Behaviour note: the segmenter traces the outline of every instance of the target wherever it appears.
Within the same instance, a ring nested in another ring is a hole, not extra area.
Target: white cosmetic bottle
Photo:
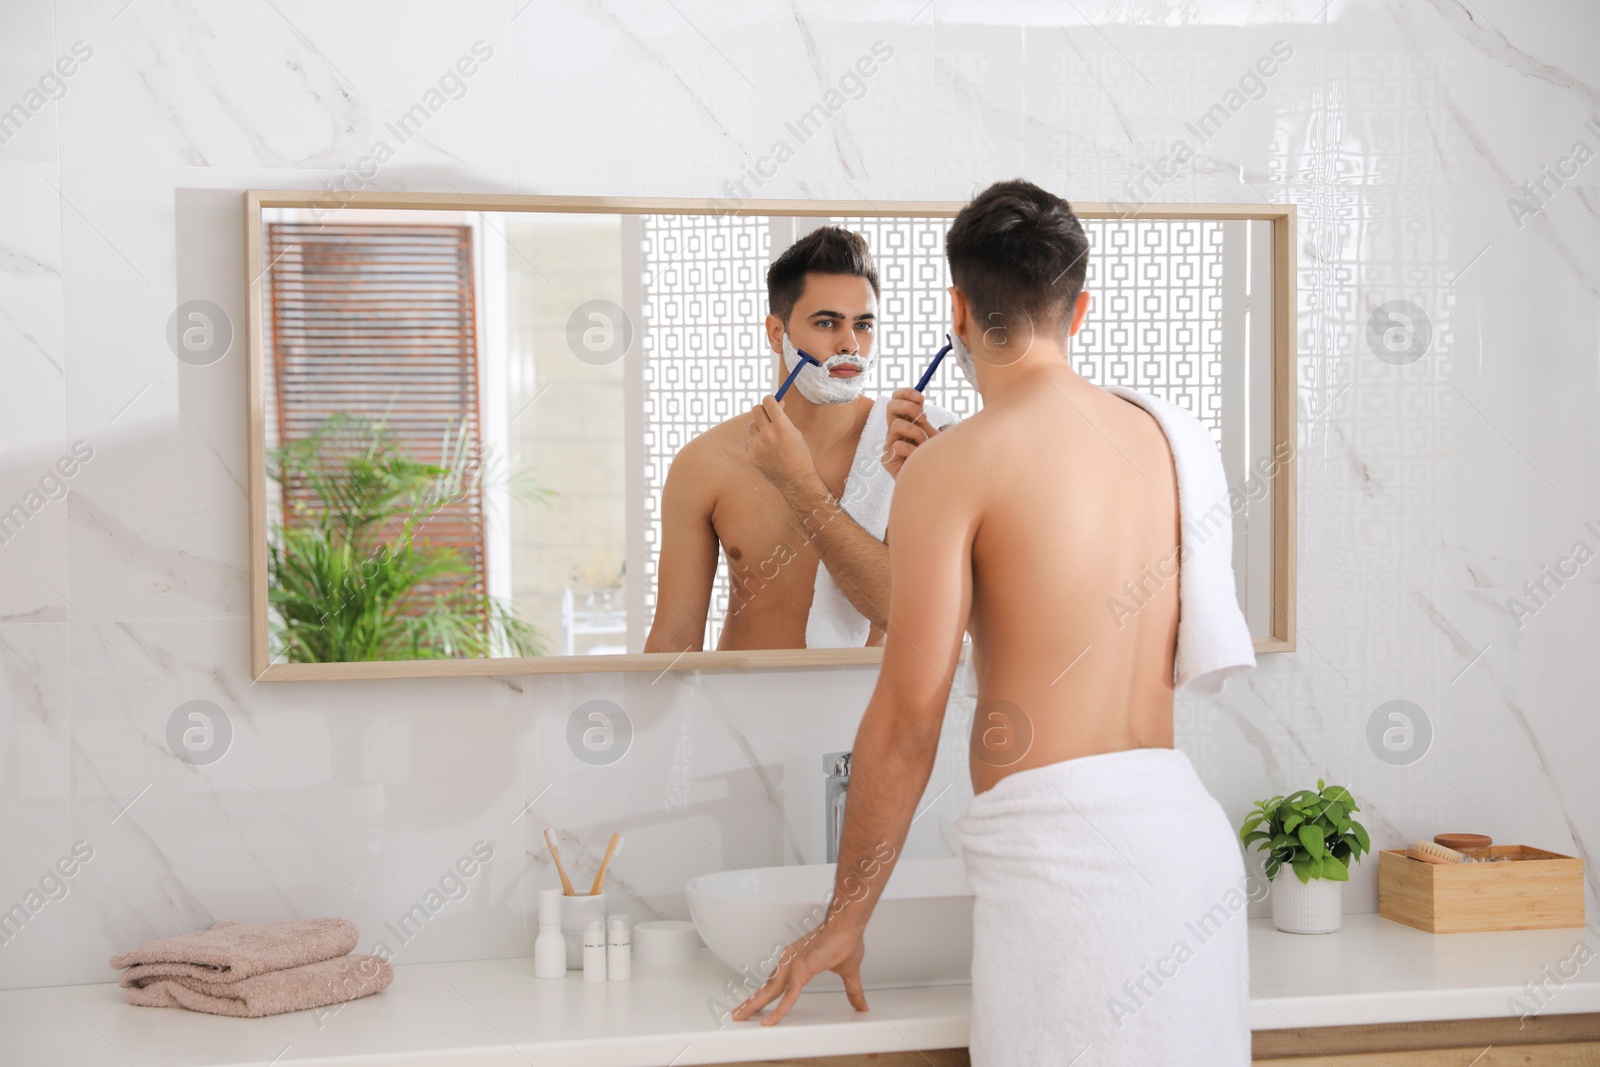
[[[583,947],[583,980],[587,983],[607,981],[606,962],[606,943],[605,924],[602,919],[596,918],[588,922],[584,928]]]
[[[631,929],[629,917],[625,914],[611,915],[608,920],[607,955],[608,980],[631,980]]]
[[[535,976],[539,978],[560,979],[566,977],[566,943],[560,927],[562,890],[557,887],[540,890],[539,899],[539,932],[535,940],[534,955]]]

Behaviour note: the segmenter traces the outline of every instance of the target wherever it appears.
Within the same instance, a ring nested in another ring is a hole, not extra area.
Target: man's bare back
[[[688,643],[687,631],[702,627],[719,544],[730,568],[730,598],[717,649],[803,648],[819,557],[810,537],[836,513],[824,510],[813,516],[797,516],[779,491],[756,469],[746,452],[751,416],[741,415],[718,424],[691,441],[674,460],[663,495],[665,506],[681,512],[662,516],[681,533],[663,553],[659,565],[661,591],[658,601],[687,613],[681,641]],[[856,447],[873,402],[863,397],[851,403],[854,417],[846,432],[832,439],[807,440],[817,473],[834,497],[842,497]]]
[[[962,530],[970,540],[970,630],[979,693],[969,752],[974,793],[982,793],[1011,772],[1087,755],[1138,747],[1172,747],[1173,661],[1178,614],[1175,548],[1179,533],[1175,471],[1164,432],[1145,411],[1092,385],[1068,369],[1064,360],[1035,368],[986,401],[983,411],[917,449],[900,476],[889,540],[919,559],[907,561],[908,571],[952,552],[950,539]],[[1123,582],[1132,582],[1145,606],[1119,620],[1106,607],[1111,598],[1129,601]],[[911,578],[894,557],[896,589]],[[1161,560],[1167,576],[1158,583],[1148,577]],[[902,614],[891,611],[892,625],[902,626]]]

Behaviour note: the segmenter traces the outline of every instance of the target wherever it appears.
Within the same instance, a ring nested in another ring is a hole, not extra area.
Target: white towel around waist
[[[887,405],[891,397],[883,396],[876,399],[862,430],[840,502],[845,512],[873,537],[883,541],[886,533],[895,479],[882,465],[881,457],[887,432]],[[863,647],[870,633],[870,622],[849,600],[825,565],[818,565],[806,629],[806,648]],[[925,401],[924,411],[930,423],[940,429],[958,420],[952,412]]]
[[[1206,791],[1185,754],[1175,749],[1142,748],[1078,758],[1013,773],[974,798],[953,827],[974,896],[971,1056],[974,1067],[1077,1063],[1103,1065],[1245,1067],[1250,1061],[1246,906],[1266,891],[1247,877],[1236,835],[1220,805]]]

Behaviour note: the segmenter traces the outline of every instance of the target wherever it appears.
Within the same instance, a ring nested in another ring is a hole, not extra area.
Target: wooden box
[[[1406,857],[1404,849],[1380,851],[1379,915],[1433,933],[1576,927],[1584,925],[1583,860],[1523,845],[1497,845],[1486,848],[1461,850],[1477,860],[1502,855],[1513,857],[1512,861],[1463,864],[1434,864]]]

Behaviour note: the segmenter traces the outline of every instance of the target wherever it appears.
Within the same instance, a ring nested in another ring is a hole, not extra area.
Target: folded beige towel
[[[131,984],[124,980],[126,1001],[129,1005],[180,1008],[227,1016],[256,1017],[308,1009],[364,997],[388,987],[394,977],[390,962],[373,954],[355,954],[227,981],[180,977],[150,977]]]
[[[120,984],[127,988],[148,979],[175,977],[225,983],[339,957],[351,953],[358,943],[358,930],[352,922],[339,918],[316,918],[257,923],[219,922],[209,929],[155,940],[111,958],[111,967],[125,970]]]

